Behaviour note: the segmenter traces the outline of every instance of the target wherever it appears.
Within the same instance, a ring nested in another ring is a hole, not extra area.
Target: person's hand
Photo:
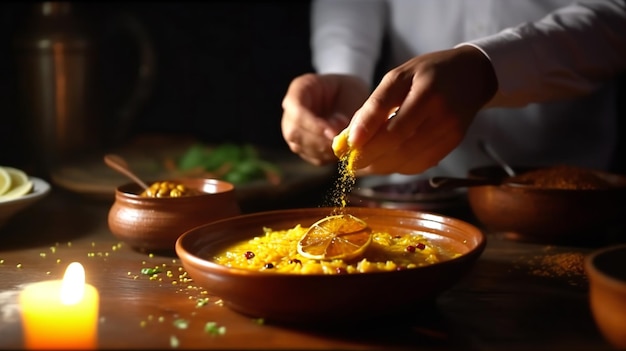
[[[282,102],[283,112],[281,124],[283,136],[291,150],[305,160],[315,165],[321,165],[338,161],[331,148],[333,138],[348,125],[350,118],[366,99],[370,92],[368,85],[362,80],[353,76],[332,74],[322,75],[308,73],[297,77],[292,81]]]
[[[435,165],[456,147],[460,144],[468,128],[476,114],[494,95],[497,89],[497,79],[490,62],[478,49],[470,46],[461,47],[417,56],[398,67],[388,72],[364,104],[355,114],[349,126],[341,133],[348,133],[348,145],[353,149],[359,150],[359,156],[355,163],[357,174],[388,174],[392,173],[413,174],[420,173]],[[388,118],[396,110],[395,116]]]

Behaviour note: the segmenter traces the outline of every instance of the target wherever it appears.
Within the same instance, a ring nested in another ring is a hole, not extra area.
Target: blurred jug
[[[104,107],[102,98],[103,88],[98,79],[102,65],[101,43],[91,27],[89,19],[77,12],[75,7],[83,3],[63,2],[35,2],[30,16],[16,36],[14,46],[16,58],[18,85],[24,130],[34,174],[49,176],[53,169],[82,154],[103,149],[120,141],[128,134],[134,117],[151,92],[156,59],[150,39],[145,30],[135,18],[127,14],[118,15],[107,21],[109,30],[122,31],[137,45],[137,58],[136,78],[128,96],[114,111]]]

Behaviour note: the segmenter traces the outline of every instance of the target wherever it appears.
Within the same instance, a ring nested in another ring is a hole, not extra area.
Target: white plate
[[[0,201],[0,226],[4,225],[12,217],[19,212],[32,205],[47,195],[51,188],[49,183],[42,179],[34,177],[28,177],[33,183],[33,189],[30,193],[10,200]]]

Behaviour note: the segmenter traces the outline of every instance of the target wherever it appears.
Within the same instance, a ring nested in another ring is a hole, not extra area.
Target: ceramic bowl
[[[50,190],[50,185],[45,180],[34,177],[28,177],[33,183],[33,188],[30,193],[13,199],[0,201],[0,228],[14,216],[18,213],[31,206],[49,194]]]
[[[189,189],[195,189],[201,193],[197,195],[177,197],[164,197],[160,198],[139,196],[142,190],[136,183],[129,183],[118,187],[115,192],[115,200],[108,213],[108,227],[115,236],[140,251],[174,251],[174,246],[178,237],[186,231],[192,228],[206,223],[241,214],[236,198],[234,185],[228,182],[216,179],[194,178],[172,179],[172,181],[185,185]]]
[[[596,324],[607,341],[619,349],[626,349],[626,244],[620,244],[598,249],[586,257],[585,268],[589,281],[589,304]]]
[[[264,226],[277,230],[292,228],[298,224],[308,226],[331,213],[333,209],[321,207],[270,211],[244,215],[218,221],[195,228],[183,234],[176,243],[176,251],[184,268],[197,284],[212,294],[221,298],[226,306],[242,314],[279,323],[300,324],[340,321],[362,321],[410,311],[418,311],[422,303],[430,303],[442,292],[456,284],[473,266],[485,247],[486,239],[479,229],[463,221],[449,217],[421,212],[395,209],[348,207],[345,211],[365,220],[373,230],[386,230],[392,232],[421,231],[428,233],[428,238],[437,245],[460,254],[457,258],[422,267],[385,272],[341,274],[303,274],[257,271],[228,267],[215,263],[212,259],[216,252],[226,245],[261,235]]]
[[[515,240],[546,243],[574,243],[581,244],[602,241],[601,233],[605,232],[613,225],[617,225],[618,218],[626,213],[626,177],[606,172],[592,171],[612,185],[610,189],[558,189],[535,186],[520,186],[506,184],[468,187],[468,202],[475,217],[487,230],[503,233],[505,237]],[[495,166],[486,166],[473,169],[469,172],[469,177],[507,177],[503,170]],[[534,168],[515,167],[519,175]]]
[[[349,201],[351,206],[370,207],[376,207],[445,213],[445,211],[466,205],[465,193],[465,189],[438,190],[431,187],[428,179],[418,179],[418,180],[394,183],[390,182],[383,182],[369,185],[365,184],[356,187],[349,193]]]

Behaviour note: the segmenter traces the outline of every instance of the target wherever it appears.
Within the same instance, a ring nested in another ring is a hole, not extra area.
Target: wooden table
[[[470,274],[453,288],[439,296],[435,303],[424,305],[422,314],[409,321],[382,320],[365,326],[357,326],[349,322],[334,330],[274,325],[236,313],[221,305],[219,297],[204,295],[203,289],[186,280],[179,261],[175,256],[157,256],[135,251],[115,238],[107,228],[107,214],[111,202],[88,199],[54,188],[49,196],[17,216],[0,230],[0,349],[23,349],[19,308],[16,297],[25,284],[48,279],[60,279],[69,262],[78,261],[85,267],[88,282],[96,286],[100,293],[99,348],[168,349],[178,348],[229,349],[423,349],[446,350],[470,349],[481,350],[611,350],[598,331],[589,310],[587,281],[578,260],[594,248],[552,246],[514,242],[489,233],[487,248]],[[203,330],[208,321],[226,328],[224,335],[213,335]],[[157,266],[164,268],[156,278],[141,274],[142,268]],[[568,274],[559,269],[562,258],[574,263]],[[187,329],[178,326],[177,320],[189,321]],[[197,301],[209,297],[206,306]],[[615,238],[625,237],[622,231]]]

